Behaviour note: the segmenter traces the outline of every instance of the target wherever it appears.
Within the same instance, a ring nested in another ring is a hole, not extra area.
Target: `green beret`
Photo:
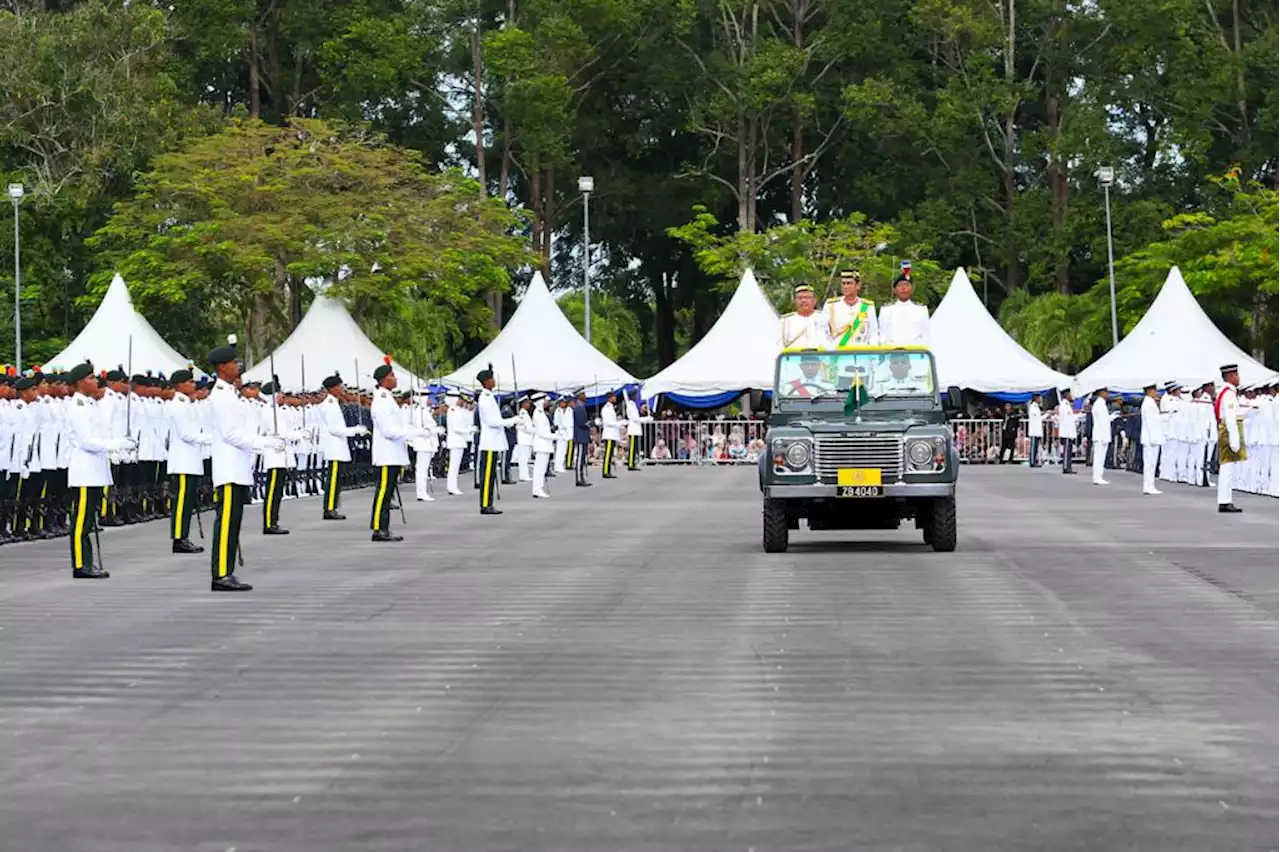
[[[231,362],[237,360],[237,352],[234,346],[221,346],[211,351],[208,355],[208,361],[215,366]]]
[[[91,362],[86,361],[72,368],[66,376],[68,382],[74,384],[94,374],[94,369]]]

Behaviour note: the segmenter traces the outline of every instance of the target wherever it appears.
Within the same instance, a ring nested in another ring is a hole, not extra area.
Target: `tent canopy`
[[[935,356],[940,386],[954,386],[983,393],[1025,393],[1069,386],[1070,377],[1045,365],[1029,353],[1004,331],[980,300],[963,268],[958,268],[942,301],[930,319],[931,348]]]
[[[548,288],[540,272],[536,272],[516,311],[503,329],[479,354],[442,379],[443,384],[466,389],[476,387],[476,374],[492,365],[498,392],[537,390],[554,392],[586,387],[590,396],[636,383],[636,379],[589,344],[566,318]]]
[[[780,318],[761,290],[752,271],[748,269],[744,273],[736,290],[721,316],[700,340],[681,357],[644,383],[641,395],[648,400],[660,394],[668,394],[679,403],[687,405],[709,404],[722,405],[726,394],[736,396],[746,390],[772,390],[776,358],[779,348]]]
[[[245,373],[246,380],[266,382],[271,380],[272,357],[282,387],[287,390],[310,390],[320,387],[323,378],[338,373],[348,386],[369,388],[373,386],[372,372],[383,363],[384,353],[367,338],[340,300],[318,293],[302,320],[285,341],[268,357],[261,360]],[[398,391],[424,387],[426,382],[394,361],[392,365],[397,379]],[[304,367],[306,380],[304,385],[303,378]]]
[[[187,368],[190,361],[172,348],[134,307],[125,280],[116,273],[99,307],[85,327],[67,347],[45,363],[65,370],[87,359],[98,369],[131,368],[135,374],[149,372],[167,375],[176,370]]]
[[[1102,387],[1135,394],[1152,382],[1176,381],[1183,384],[1196,385],[1220,379],[1220,366],[1231,363],[1239,364],[1241,385],[1262,381],[1273,372],[1240,349],[1223,334],[1203,311],[1175,265],[1170,271],[1159,293],[1139,323],[1112,349],[1079,374],[1078,387],[1087,392]]]

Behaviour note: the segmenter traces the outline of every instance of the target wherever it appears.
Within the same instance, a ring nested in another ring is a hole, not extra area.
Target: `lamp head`
[[[1115,175],[1114,168],[1109,166],[1101,166],[1096,170],[1095,174],[1101,184],[1105,187],[1111,187],[1114,183]]]
[[[578,188],[580,192],[589,193],[594,191],[594,179],[590,176],[582,176],[578,178]]]
[[[25,189],[23,184],[19,183],[12,183],[8,185],[8,194],[15,202],[21,199],[24,195]]]

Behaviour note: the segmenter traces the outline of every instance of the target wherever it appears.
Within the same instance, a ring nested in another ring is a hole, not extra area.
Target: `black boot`
[[[233,574],[229,576],[213,580],[211,584],[211,590],[215,592],[239,592],[252,590],[252,585],[239,581]]]
[[[1219,513],[1242,513],[1243,510],[1237,507],[1232,503],[1226,504],[1219,504],[1218,509]]]
[[[346,516],[336,511],[325,511],[323,515],[323,520],[345,520]]]
[[[376,531],[372,533],[371,540],[377,542],[397,542],[403,540],[403,536],[393,535],[389,532],[384,530],[385,531]]]
[[[173,540],[172,548],[172,552],[178,554],[195,554],[204,552],[204,548],[186,539]]]
[[[289,530],[276,526],[271,527],[264,527],[263,532],[264,535],[289,535]]]
[[[480,510],[480,514],[485,515],[499,515],[503,512],[493,507],[485,507]]]
[[[73,578],[80,579],[104,579],[110,576],[109,572],[100,569],[95,566],[91,566],[85,569],[73,570]]]

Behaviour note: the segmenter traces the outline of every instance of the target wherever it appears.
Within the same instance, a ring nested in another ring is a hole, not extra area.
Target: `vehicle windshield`
[[[935,400],[937,396],[931,354],[923,351],[836,350],[785,353],[779,357],[774,398],[791,402],[844,403],[852,397],[858,406],[877,403],[882,400]]]

